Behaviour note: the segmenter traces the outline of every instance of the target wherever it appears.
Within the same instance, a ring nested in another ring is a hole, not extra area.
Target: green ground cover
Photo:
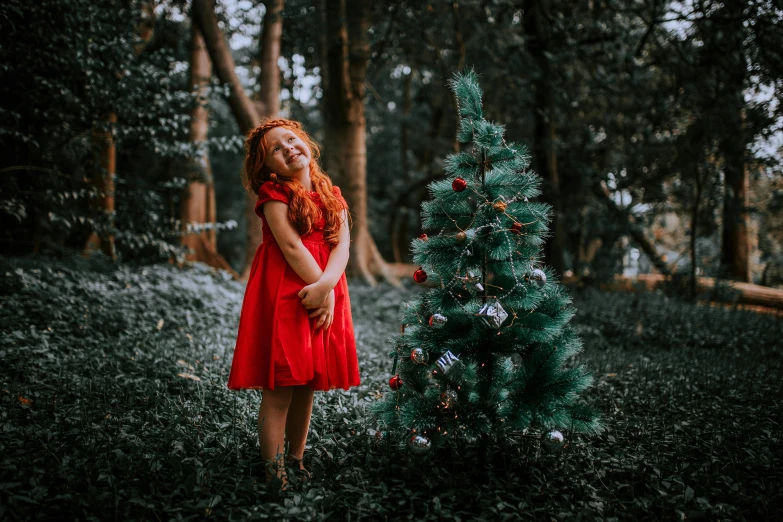
[[[172,266],[117,267],[79,260],[56,261],[40,259],[0,259],[0,316],[0,520],[58,519],[107,520],[289,519],[622,520],[775,520],[783,510],[781,363],[783,320],[768,316],[695,306],[658,295],[604,294],[592,290],[574,295],[585,351],[579,358],[595,375],[595,384],[585,396],[603,412],[607,430],[599,437],[571,439],[560,456],[543,455],[533,439],[512,440],[486,454],[472,448],[439,451],[422,460],[397,450],[367,415],[366,408],[386,388],[391,365],[386,337],[398,330],[397,305],[418,289],[350,285],[363,384],[354,390],[317,394],[306,461],[316,479],[280,496],[265,486],[257,447],[255,418],[260,392],[230,392],[226,385],[243,286],[200,266],[180,270]]]

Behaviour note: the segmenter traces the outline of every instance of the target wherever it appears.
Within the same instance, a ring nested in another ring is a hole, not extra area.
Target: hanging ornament
[[[558,454],[564,448],[564,436],[559,430],[551,430],[543,433],[541,440],[541,446],[544,451],[549,454]]]
[[[523,227],[522,223],[516,222],[514,222],[511,227],[510,230],[513,234],[518,235],[520,235]]]
[[[546,275],[544,271],[540,269],[535,269],[530,273],[529,279],[535,282],[539,288],[543,287],[546,282]]]
[[[460,192],[464,191],[467,186],[467,183],[463,178],[459,177],[455,179],[454,179],[452,183],[452,187],[454,191],[459,192]]]
[[[454,389],[449,389],[441,393],[441,403],[444,408],[454,407],[457,401],[458,397],[457,393]]]
[[[477,314],[488,327],[498,329],[509,315],[503,308],[498,300],[494,299],[485,303]]]
[[[410,357],[412,361],[418,364],[426,364],[427,360],[426,353],[420,348],[415,348],[411,353]]]
[[[448,321],[447,317],[439,313],[437,313],[432,315],[429,319],[429,326],[438,329],[442,328],[446,323]]]
[[[418,283],[422,283],[426,281],[427,279],[427,275],[426,271],[424,271],[422,267],[418,267],[420,268],[416,270],[413,275],[414,280]]]
[[[395,391],[400,389],[403,383],[401,377],[400,379],[399,375],[394,375],[396,376],[391,377],[389,381],[389,385],[391,389]]]
[[[502,201],[496,201],[493,205],[494,210],[498,212],[505,212],[506,209],[508,204],[504,201],[500,200]]]
[[[430,451],[431,447],[431,441],[427,437],[420,435],[413,435],[408,441],[407,445],[412,454],[419,455],[425,455]]]
[[[478,274],[473,271],[468,271],[468,274],[465,279],[467,283],[474,285],[474,288],[479,292],[483,292],[484,288],[481,282],[482,276]]]
[[[461,231],[456,234],[456,240],[458,243],[462,243],[466,241],[467,237],[467,236],[466,232],[462,231]]]
[[[448,351],[436,361],[437,366],[440,368],[443,373],[448,374],[448,372],[454,368],[455,364],[459,362],[459,359],[452,352]]]
[[[423,233],[417,238],[423,241],[426,241],[428,239],[428,235],[425,233]]]

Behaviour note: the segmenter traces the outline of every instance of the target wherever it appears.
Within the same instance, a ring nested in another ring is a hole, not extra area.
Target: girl
[[[284,440],[288,441],[287,461],[310,477],[302,462],[311,416],[314,390],[347,389],[360,384],[360,380],[347,284],[344,272],[348,260],[350,240],[347,205],[340,192],[318,165],[319,147],[296,121],[278,119],[265,122],[249,133],[245,146],[246,152],[243,177],[244,186],[258,195],[255,211],[262,220],[263,240],[255,255],[245,293],[228,387],[232,389],[263,389],[258,418],[260,451],[267,467],[267,481],[281,478],[284,490],[287,483],[283,461]]]

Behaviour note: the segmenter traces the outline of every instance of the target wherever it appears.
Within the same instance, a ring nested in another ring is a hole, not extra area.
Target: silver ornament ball
[[[418,364],[426,364],[427,360],[426,353],[420,348],[415,348],[411,353],[411,360]]]
[[[564,436],[559,430],[551,430],[543,433],[541,440],[541,447],[546,453],[553,454],[558,454],[564,448]]]
[[[456,391],[452,389],[449,389],[441,393],[441,402],[443,406],[447,408],[452,407],[455,405],[458,399],[458,396]]]
[[[428,438],[421,435],[413,435],[408,441],[407,445],[410,451],[415,455],[424,455],[430,451],[431,447],[431,442]]]
[[[534,269],[530,275],[530,279],[535,282],[539,288],[543,287],[546,282],[546,275],[544,271],[540,269]]]
[[[443,327],[448,321],[447,317],[439,313],[436,313],[431,316],[430,321],[430,326],[434,328],[439,329]]]

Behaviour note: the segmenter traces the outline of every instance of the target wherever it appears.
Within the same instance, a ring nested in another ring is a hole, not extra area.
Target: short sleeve
[[[348,209],[348,206],[346,201],[343,197],[341,193],[341,191],[338,186],[333,186],[332,189],[333,193],[338,200],[342,205],[344,209]]]
[[[263,204],[269,201],[280,201],[286,204],[290,202],[290,197],[288,193],[288,189],[273,182],[267,181],[260,186],[258,193],[258,199],[255,206],[255,212],[259,217],[263,217]]]

